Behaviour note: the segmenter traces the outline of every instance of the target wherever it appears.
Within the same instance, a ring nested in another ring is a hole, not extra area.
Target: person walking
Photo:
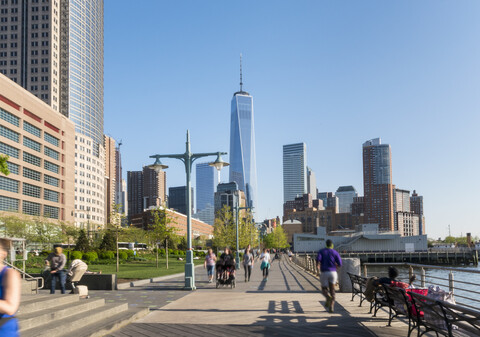
[[[250,246],[246,248],[243,258],[243,264],[245,271],[245,282],[249,282],[250,280],[251,273],[254,263],[254,259],[253,255],[250,250]]]
[[[46,264],[50,266],[51,282],[51,287],[50,294],[55,294],[56,283],[57,279],[60,283],[61,293],[65,295],[65,289],[66,277],[64,268],[66,263],[66,258],[61,247],[55,247],[55,253],[50,253],[45,261]]]
[[[317,266],[320,272],[320,280],[321,284],[322,292],[326,299],[326,306],[329,312],[333,312],[334,308],[335,298],[335,285],[338,279],[337,268],[342,266],[342,261],[340,256],[338,252],[333,249],[333,244],[331,240],[326,240],[326,247],[318,251],[316,262]]]
[[[207,269],[208,283],[212,283],[213,281],[214,272],[215,268],[216,260],[216,255],[214,254],[212,249],[208,249],[207,255],[206,255],[204,263],[204,268],[206,268]]]
[[[260,255],[260,259],[261,263],[260,267],[262,271],[264,280],[267,281],[268,279],[269,270],[271,262],[271,258],[269,253],[267,249],[265,248],[264,247],[262,254]]]
[[[4,265],[4,261],[6,258],[11,247],[11,241],[4,238],[0,238],[0,336],[5,337],[15,337],[19,336],[19,327],[17,318],[14,316],[19,307],[21,289],[20,291],[21,279],[19,273],[15,270]]]

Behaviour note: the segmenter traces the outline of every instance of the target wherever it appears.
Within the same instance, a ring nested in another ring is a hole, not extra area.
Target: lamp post
[[[190,147],[190,137],[189,132],[187,129],[186,144],[186,150],[184,154],[152,155],[149,158],[155,158],[155,163],[147,167],[158,172],[169,167],[162,164],[159,158],[172,158],[181,160],[185,164],[186,178],[187,226],[187,245],[185,271],[185,290],[195,290],[195,277],[193,259],[192,243],[191,208],[191,171],[193,162],[198,158],[217,155],[215,162],[208,164],[220,170],[224,167],[229,165],[229,163],[224,162],[221,157],[222,155],[226,155],[226,152],[198,153],[196,154],[192,153]]]
[[[240,264],[239,247],[239,211],[245,209],[245,210],[250,209],[250,210],[254,208],[252,207],[239,207],[239,201],[238,199],[235,207],[236,217],[235,223],[236,223],[236,269],[237,270],[241,269],[240,268]]]

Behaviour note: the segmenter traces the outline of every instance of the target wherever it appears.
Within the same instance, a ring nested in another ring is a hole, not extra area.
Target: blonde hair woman
[[[20,302],[20,285],[21,281],[19,273],[15,270],[5,266],[4,261],[6,258],[11,247],[11,241],[0,237],[0,336],[11,337],[19,336],[18,329],[18,322],[14,315],[18,309]]]

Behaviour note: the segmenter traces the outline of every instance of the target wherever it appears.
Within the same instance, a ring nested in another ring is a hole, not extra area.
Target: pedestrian
[[[20,301],[20,291],[21,281],[19,273],[15,270],[4,265],[4,261],[11,247],[11,241],[4,238],[0,238],[0,316],[0,336],[5,337],[15,337],[19,336],[19,330],[18,321],[14,316],[19,307]]]
[[[318,251],[317,258],[317,268],[319,268],[320,274],[320,279],[322,290],[322,292],[326,299],[326,306],[329,312],[333,312],[334,308],[335,298],[335,285],[338,279],[337,268],[342,266],[342,261],[340,256],[338,252],[333,249],[333,244],[331,240],[326,240],[326,247]]]
[[[262,271],[264,280],[267,281],[268,279],[269,270],[271,262],[271,258],[269,253],[267,249],[265,248],[264,247],[262,254],[260,255],[260,259],[261,263],[260,267]]]
[[[213,281],[214,272],[215,268],[216,260],[216,255],[214,254],[212,249],[208,249],[207,255],[206,255],[204,263],[204,268],[206,268],[207,269],[208,283],[212,283]]]
[[[45,261],[46,264],[50,266],[51,283],[51,287],[50,294],[55,294],[56,283],[57,279],[60,283],[61,293],[65,295],[65,289],[66,277],[64,268],[66,263],[66,258],[61,247],[55,247],[55,253],[50,253]]]
[[[254,259],[253,255],[250,250],[250,246],[246,248],[243,258],[243,264],[245,271],[245,282],[249,282],[250,280],[251,273],[254,263]]]
[[[80,259],[76,259],[71,262],[71,263],[69,268],[67,272],[67,282],[71,288],[72,289],[70,293],[70,294],[74,294],[76,286],[83,276],[88,269],[88,265]]]

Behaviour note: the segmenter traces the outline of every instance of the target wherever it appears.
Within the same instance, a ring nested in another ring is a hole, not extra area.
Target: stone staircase
[[[81,298],[77,295],[69,294],[61,295],[40,294],[38,295],[23,295],[20,307],[17,316],[19,320],[21,337],[45,336],[54,337],[61,336],[92,337],[103,336],[147,314],[149,309],[129,309],[128,303],[105,303],[105,299],[87,299]]]

